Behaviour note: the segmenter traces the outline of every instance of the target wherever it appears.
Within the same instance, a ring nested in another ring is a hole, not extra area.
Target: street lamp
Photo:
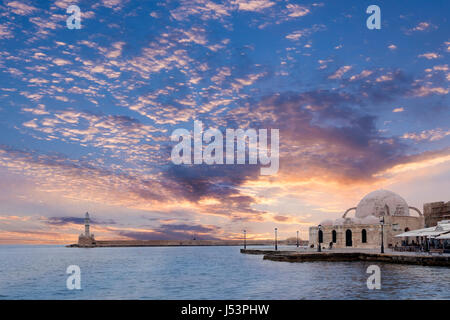
[[[246,248],[246,230],[243,230],[244,234],[244,251]]]
[[[275,228],[275,251],[277,251],[277,230],[279,229]]]
[[[380,219],[381,229],[381,253],[384,253],[384,224],[385,222],[384,217],[383,215]]]
[[[318,250],[316,251],[321,252],[321,236],[320,238],[321,228],[322,227],[319,223],[318,228]]]
[[[296,243],[297,249],[299,246],[299,231],[296,231],[297,236]]]

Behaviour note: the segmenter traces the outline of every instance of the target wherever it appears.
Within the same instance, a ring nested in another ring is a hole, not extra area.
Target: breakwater
[[[92,242],[72,244],[67,246],[68,247],[88,248],[101,247],[153,247],[176,246],[243,246],[243,240],[96,240]],[[247,246],[262,246],[273,245],[273,240],[247,240]],[[284,243],[282,240],[280,244]]]
[[[356,261],[379,262],[401,264],[432,266],[443,266],[450,267],[450,255],[441,254],[407,254],[387,253],[381,254],[377,253],[355,252],[301,252],[265,250],[257,250],[253,249],[247,250],[241,249],[241,253],[248,254],[258,254],[263,255],[263,259],[266,260],[286,262],[343,262]]]

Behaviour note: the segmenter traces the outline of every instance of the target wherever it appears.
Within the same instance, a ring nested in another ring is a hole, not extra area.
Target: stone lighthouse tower
[[[95,246],[95,241],[94,234],[90,234],[90,219],[89,214],[87,211],[85,214],[84,222],[85,228],[84,233],[80,234],[78,241],[78,246],[83,247],[91,247]]]
[[[85,235],[86,237],[90,237],[90,221],[89,214],[90,213],[86,212],[85,217]]]

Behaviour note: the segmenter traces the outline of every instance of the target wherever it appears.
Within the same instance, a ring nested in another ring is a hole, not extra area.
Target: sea
[[[450,271],[445,267],[414,266],[377,263],[381,276],[381,289],[368,289],[367,281],[371,274],[367,272],[370,262],[320,262],[292,263],[263,260],[261,255],[241,254],[239,246],[215,247],[144,247],[104,248],[69,248],[53,245],[0,245],[0,299],[169,299],[222,299],[226,300],[269,299],[279,300],[324,299],[387,299],[391,300],[414,299],[450,299]],[[79,289],[67,285],[67,279],[74,275],[66,273],[70,265],[79,267]]]

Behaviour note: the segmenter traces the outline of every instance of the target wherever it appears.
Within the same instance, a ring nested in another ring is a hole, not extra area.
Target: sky
[[[83,216],[87,210],[92,218],[92,231],[98,239],[241,239],[243,229],[253,239],[272,238],[276,226],[280,238],[294,237],[298,229],[302,239],[307,239],[308,229],[324,220],[338,218],[366,194],[377,189],[387,189],[398,193],[412,206],[422,208],[425,202],[450,201],[450,141],[449,70],[450,40],[448,15],[449,1],[353,1],[233,0],[131,1],[127,0],[69,1],[5,1],[0,6],[0,244],[73,244],[83,229]],[[202,121],[204,128],[231,129],[279,129],[280,157],[279,173],[269,176],[261,175],[259,165],[175,165],[170,158],[174,144],[169,137],[178,128],[192,129],[195,120]],[[366,8],[374,3],[381,9],[381,29],[368,29]],[[81,12],[81,29],[69,29],[66,24],[68,6],[77,4]]]

